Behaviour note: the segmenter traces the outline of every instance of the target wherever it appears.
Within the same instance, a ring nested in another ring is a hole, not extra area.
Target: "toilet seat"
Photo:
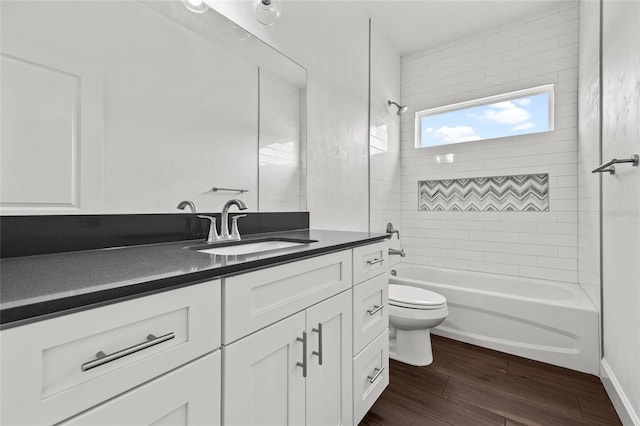
[[[421,288],[410,286],[393,284],[389,284],[389,294],[388,296],[389,304],[394,306],[415,309],[428,310],[439,309],[446,306],[446,297],[432,291]]]

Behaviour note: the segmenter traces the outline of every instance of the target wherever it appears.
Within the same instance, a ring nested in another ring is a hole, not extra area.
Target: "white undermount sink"
[[[220,247],[211,247],[204,249],[197,250],[198,252],[203,253],[228,256],[231,255],[245,255],[268,251],[293,247],[308,243],[313,241],[291,241],[271,240],[269,241],[263,241],[250,243],[250,242],[224,246]]]

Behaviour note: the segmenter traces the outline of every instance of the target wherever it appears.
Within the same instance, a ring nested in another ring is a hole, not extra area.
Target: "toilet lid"
[[[410,286],[393,284],[389,284],[389,303],[393,305],[409,307],[415,309],[431,309],[438,308],[446,304],[446,298],[438,293],[421,288]]]

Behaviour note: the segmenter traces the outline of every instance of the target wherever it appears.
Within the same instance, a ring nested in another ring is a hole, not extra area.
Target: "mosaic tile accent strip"
[[[494,211],[498,212],[507,211],[544,212],[549,211],[549,187],[548,174],[535,174],[531,175],[520,175],[489,177],[418,181],[419,194],[418,211]]]

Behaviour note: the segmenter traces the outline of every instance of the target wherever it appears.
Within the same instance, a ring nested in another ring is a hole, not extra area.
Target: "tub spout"
[[[402,257],[405,257],[406,255],[404,251],[404,249],[399,250],[397,249],[389,248],[389,255],[398,255]]]

